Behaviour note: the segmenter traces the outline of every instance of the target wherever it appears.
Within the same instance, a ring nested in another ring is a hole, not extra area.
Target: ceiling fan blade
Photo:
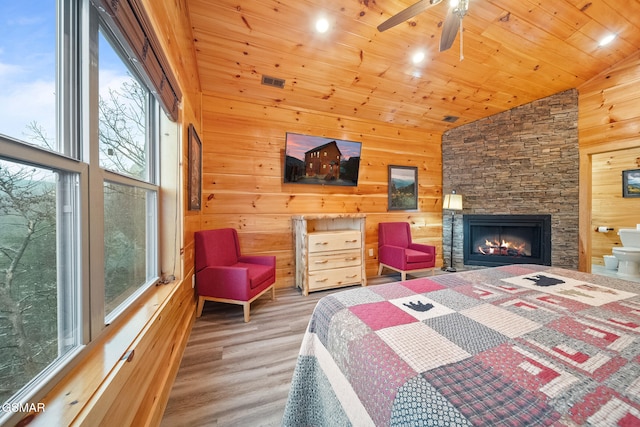
[[[421,0],[409,7],[403,10],[382,23],[377,27],[378,31],[382,32],[399,24],[415,16],[433,6],[438,4],[443,0]]]
[[[460,20],[462,19],[456,12],[456,7],[449,9],[445,20],[443,26],[440,43],[440,52],[447,50],[451,47],[457,35],[458,30],[460,26]]]

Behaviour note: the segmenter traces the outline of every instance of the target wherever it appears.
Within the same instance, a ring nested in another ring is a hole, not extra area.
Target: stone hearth
[[[551,236],[552,240],[551,265],[568,268],[578,268],[578,186],[579,164],[578,141],[578,98],[576,90],[569,90],[469,124],[452,129],[443,135],[443,195],[454,190],[463,196],[463,214],[494,214],[551,215]],[[460,268],[463,264],[463,223],[461,213],[456,213],[454,234],[454,266]],[[444,211],[443,216],[443,251],[447,264],[449,261],[451,228],[451,213]]]

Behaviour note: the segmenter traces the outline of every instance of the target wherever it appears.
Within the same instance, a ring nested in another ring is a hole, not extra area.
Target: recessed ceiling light
[[[416,64],[420,63],[425,59],[425,55],[424,52],[420,51],[418,52],[417,52],[412,56],[412,60],[414,64]]]
[[[603,46],[605,46],[609,44],[616,38],[616,34],[610,34],[601,39],[598,45],[602,47]]]
[[[319,18],[316,22],[315,26],[317,31],[320,33],[324,33],[328,31],[329,27],[329,23],[327,19],[323,18]]]

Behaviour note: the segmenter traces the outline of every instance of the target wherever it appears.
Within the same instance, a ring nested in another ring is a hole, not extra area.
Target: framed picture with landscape
[[[395,166],[389,165],[388,170],[388,210],[413,210],[417,209],[418,191],[417,167],[401,166]]]
[[[634,170],[626,170],[622,171],[623,193],[623,197],[627,198],[632,197],[640,197],[640,169],[636,169]]]
[[[188,207],[189,210],[201,210],[202,178],[202,145],[193,124],[190,124],[188,130],[188,196],[189,200]]]

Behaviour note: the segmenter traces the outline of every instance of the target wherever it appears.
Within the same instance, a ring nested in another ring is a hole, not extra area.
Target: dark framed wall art
[[[417,209],[418,195],[418,184],[417,167],[401,166],[395,166],[389,165],[388,170],[388,210],[413,210]]]
[[[201,210],[202,190],[202,144],[193,124],[190,124],[188,130],[188,196],[189,200],[188,207],[189,210]]]
[[[634,197],[640,197],[640,169],[633,170],[626,170],[622,171],[623,197],[627,198]]]

